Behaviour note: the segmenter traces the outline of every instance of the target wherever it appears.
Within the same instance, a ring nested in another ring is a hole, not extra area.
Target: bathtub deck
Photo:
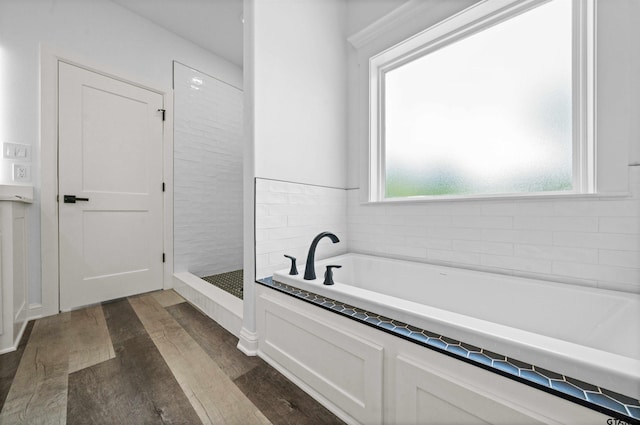
[[[303,424],[342,423],[339,419],[312,399],[259,358],[246,356],[236,349],[238,339],[198,311],[173,291],[163,291],[119,300],[30,322],[17,351],[0,356],[0,423],[298,423]]]
[[[496,353],[422,329],[353,306],[342,302],[276,281],[270,278],[259,279],[258,283],[335,313],[420,345],[531,386],[600,412],[619,418],[630,423],[640,423],[640,400],[633,398],[575,379]]]

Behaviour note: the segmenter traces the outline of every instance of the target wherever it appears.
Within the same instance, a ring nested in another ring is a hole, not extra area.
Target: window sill
[[[513,201],[546,201],[569,200],[593,200],[631,197],[631,192],[610,192],[606,193],[582,193],[560,194],[542,194],[520,195],[489,195],[467,196],[446,196],[435,198],[422,198],[418,197],[412,198],[405,198],[394,200],[388,199],[377,201],[369,201],[361,202],[361,205],[392,205],[399,204],[403,205],[410,204],[436,203],[453,202],[481,202],[494,201],[498,202]]]

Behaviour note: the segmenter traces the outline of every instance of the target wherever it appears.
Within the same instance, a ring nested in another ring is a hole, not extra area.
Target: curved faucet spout
[[[339,242],[338,237],[334,234],[330,232],[322,232],[315,237],[312,242],[310,246],[306,262],[304,277],[305,280],[312,280],[316,279],[315,269],[314,265],[315,257],[315,253],[317,246],[319,242],[322,238],[327,237],[331,239],[333,243]]]

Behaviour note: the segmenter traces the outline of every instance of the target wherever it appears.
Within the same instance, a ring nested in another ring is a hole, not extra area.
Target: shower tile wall
[[[415,260],[605,288],[640,293],[640,166],[629,166],[631,197],[564,200],[560,199],[499,201],[469,201],[389,205],[385,206],[360,204],[357,191],[348,191],[348,225],[349,251],[391,256]]]
[[[243,260],[242,225],[243,198],[242,181],[243,140],[242,135],[242,91],[210,76],[176,63],[174,67],[175,134],[174,141],[174,261],[176,272],[188,271],[201,277],[241,269]]]
[[[274,271],[289,267],[290,262],[284,257],[284,253],[296,257],[299,268],[304,267],[309,246],[315,235],[323,231],[331,231],[339,237],[341,242],[334,244],[327,240],[320,241],[315,258],[319,259],[347,252],[346,224],[347,220],[347,190],[256,178],[256,278],[271,276]],[[319,269],[316,273],[321,276]]]

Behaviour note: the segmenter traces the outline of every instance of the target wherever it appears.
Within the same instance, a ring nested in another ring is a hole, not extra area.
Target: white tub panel
[[[529,425],[544,423],[511,407],[491,399],[477,389],[456,380],[431,367],[417,362],[403,356],[398,356],[396,360],[396,422],[406,424],[425,424],[429,423],[444,424],[501,424],[508,425],[529,424]]]
[[[382,423],[382,388],[383,350],[381,346],[367,341],[347,331],[323,325],[319,320],[313,320],[313,316],[272,296],[263,294],[259,297],[258,308],[259,337],[260,355],[268,357],[296,376],[346,413],[362,423]]]

